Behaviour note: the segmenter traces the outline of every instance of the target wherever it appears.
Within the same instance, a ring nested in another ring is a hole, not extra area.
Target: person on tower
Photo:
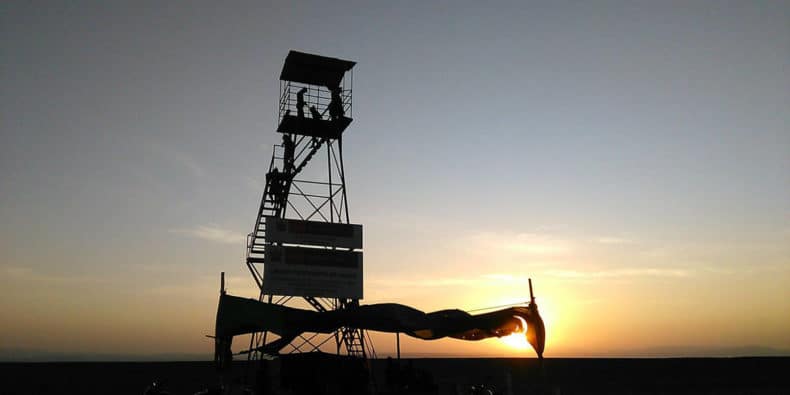
[[[322,115],[316,108],[315,106],[310,106],[310,111],[313,119],[318,120],[323,120]],[[316,136],[313,136],[311,141],[311,145],[314,149],[318,144],[319,140]]]
[[[282,178],[280,173],[277,167],[274,167],[272,171],[268,172],[266,175],[266,182],[268,186],[268,191],[273,201],[277,204],[280,202],[282,193]]]
[[[317,110],[315,106],[310,106],[310,111],[313,119],[320,120],[322,120],[323,119],[321,113]]]
[[[339,86],[329,87],[331,93],[331,100],[329,104],[329,112],[331,120],[335,120],[344,116],[344,112],[342,94],[342,90]]]
[[[284,150],[284,173],[291,173],[294,169],[294,160],[295,146],[294,142],[288,134],[284,133],[282,137]]]
[[[298,118],[304,118],[304,108],[306,105],[306,103],[304,99],[304,95],[307,91],[307,87],[303,87],[302,89],[297,92],[297,104],[296,102],[297,112]]]

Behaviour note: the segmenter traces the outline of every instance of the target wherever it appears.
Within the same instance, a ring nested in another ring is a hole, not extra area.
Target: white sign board
[[[266,262],[264,266],[263,292],[269,294],[295,296],[304,296],[361,299],[363,295],[362,264],[362,252],[311,248],[266,246]]]
[[[334,223],[288,219],[266,216],[266,242],[271,243],[278,243],[325,246],[354,249],[362,249],[362,225]]]

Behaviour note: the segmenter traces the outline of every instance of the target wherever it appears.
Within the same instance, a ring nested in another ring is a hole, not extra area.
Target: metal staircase
[[[283,156],[278,156],[276,151],[284,149],[282,145],[274,145],[272,157],[267,174],[272,174],[276,168],[275,163],[280,160],[284,171],[278,171],[279,177],[268,177],[261,200],[253,232],[247,234],[247,249],[246,260],[248,265],[259,263],[264,263],[266,241],[265,234],[265,217],[270,216],[283,218],[291,185],[294,179],[306,166],[323,145],[326,139],[319,139],[308,141],[303,135],[296,144],[297,146],[304,145],[304,147],[294,160],[295,164],[301,158],[301,163],[291,172],[285,171],[287,166]],[[272,190],[278,187],[282,188],[282,199],[275,199]],[[262,283],[255,268],[249,267],[260,287]],[[280,185],[275,185],[278,181]]]

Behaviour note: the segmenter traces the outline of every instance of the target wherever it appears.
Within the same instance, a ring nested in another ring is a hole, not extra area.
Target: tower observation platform
[[[356,62],[292,51],[286,58],[280,77],[281,82],[278,132],[322,138],[338,139],[352,121],[351,114],[353,109],[351,97],[353,81],[351,71]],[[307,117],[304,108],[300,106],[300,93],[303,101],[310,111]],[[350,78],[344,78],[347,72]]]

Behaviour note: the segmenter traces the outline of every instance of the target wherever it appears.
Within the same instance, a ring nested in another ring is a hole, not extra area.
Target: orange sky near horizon
[[[774,270],[732,273],[681,269],[608,270],[589,253],[575,252],[581,246],[564,240],[569,252],[561,260],[586,259],[580,268],[558,272],[553,266],[504,263],[532,259],[488,250],[489,262],[482,270],[471,262],[458,261],[452,273],[404,273],[397,277],[383,273],[380,268],[397,264],[367,257],[397,253],[394,249],[366,255],[364,304],[397,302],[426,311],[454,308],[470,310],[528,301],[527,277],[533,278],[537,301],[547,329],[546,357],[613,356],[642,356],[689,355],[748,346],[766,346],[781,349],[790,348],[788,310],[787,272],[779,265]],[[3,323],[4,346],[66,353],[75,351],[97,354],[211,354],[212,343],[202,335],[212,333],[218,290],[219,274],[194,273],[194,281],[180,285],[148,286],[150,276],[172,275],[153,268],[133,287],[118,288],[128,278],[102,279],[80,278],[34,278],[24,271],[6,272],[1,284],[14,298],[0,300],[4,312],[13,319]],[[403,356],[443,356],[534,357],[534,351],[516,349],[497,339],[469,343],[453,339],[423,341],[401,336],[401,350]],[[228,264],[227,287],[231,294],[255,298],[254,284],[240,266]],[[379,356],[395,355],[395,335],[372,333]],[[551,254],[540,259],[560,259],[553,247],[533,245],[528,256]],[[622,242],[606,249],[642,249]],[[241,351],[245,342],[236,339],[234,351]],[[786,246],[775,251],[780,258]],[[377,251],[376,247],[366,247],[366,251]]]

